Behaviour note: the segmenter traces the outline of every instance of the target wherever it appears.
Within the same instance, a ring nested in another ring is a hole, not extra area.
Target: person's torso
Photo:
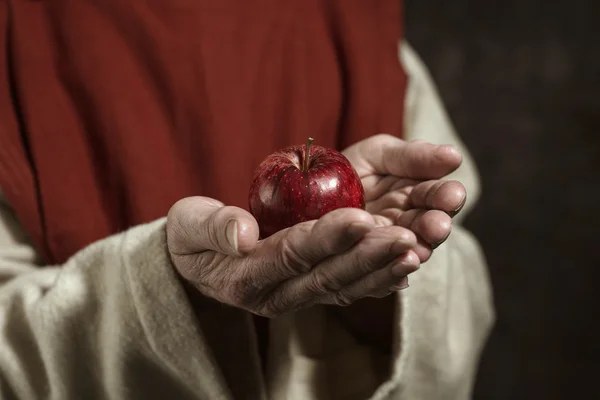
[[[195,194],[217,198],[227,204],[245,207],[253,170],[266,155],[281,147],[303,143],[311,135],[319,145],[340,148],[381,131],[401,135],[405,79],[396,53],[401,34],[401,8],[398,0],[222,1],[157,0],[131,1],[103,0],[63,0],[31,2],[12,0],[7,12],[8,76],[19,133],[24,139],[35,186],[33,206],[15,207],[19,213],[39,212],[39,227],[25,226],[41,233],[32,236],[45,243],[47,259],[59,263],[90,242],[131,226],[163,216],[177,199]],[[10,197],[17,176],[0,172],[0,183]]]

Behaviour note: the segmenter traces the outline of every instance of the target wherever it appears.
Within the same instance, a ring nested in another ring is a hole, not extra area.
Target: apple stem
[[[312,144],[314,140],[311,136],[307,139],[307,143],[305,147],[302,168],[303,172],[307,172],[309,167],[310,159],[310,152]]]

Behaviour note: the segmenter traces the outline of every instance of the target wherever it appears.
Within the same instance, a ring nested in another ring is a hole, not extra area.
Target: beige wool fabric
[[[480,189],[477,172],[469,154],[454,131],[424,65],[406,42],[399,48],[400,59],[410,77],[406,105],[405,131],[408,140],[419,139],[456,146],[464,153],[464,164],[450,176],[466,186],[469,200],[455,223],[451,236],[411,278],[411,287],[396,295],[401,310],[394,337],[400,350],[389,359],[358,343],[320,308],[316,307],[272,320],[269,368],[265,377],[261,371],[250,314],[242,311],[208,304],[196,317],[170,263],[165,240],[165,218],[102,240],[80,251],[64,265],[39,268],[39,256],[28,241],[10,207],[0,195],[0,399],[117,399],[224,399],[357,400],[361,399],[462,400],[470,397],[479,356],[495,317],[485,259],[475,238],[459,224],[477,200]],[[393,363],[391,376],[380,376],[381,364]]]

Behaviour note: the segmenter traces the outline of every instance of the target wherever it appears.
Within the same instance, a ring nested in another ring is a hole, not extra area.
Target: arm
[[[299,224],[258,242],[257,223],[248,212],[235,207],[228,207],[213,199],[194,197],[178,201],[171,209],[167,218],[134,228],[95,243],[79,252],[64,265],[37,270],[32,267],[8,279],[0,288],[0,393],[19,398],[80,398],[82,393],[104,395],[116,398],[263,398],[264,390],[255,340],[248,311],[277,319],[292,315],[291,311],[313,304],[332,304],[347,298],[361,298],[390,286],[398,278],[377,273],[380,269],[416,245],[416,238],[410,230],[395,226],[376,228],[371,214],[359,209],[337,209],[318,220]],[[193,301],[196,321],[179,279],[198,289]],[[415,270],[414,266],[402,266],[398,272],[402,277]],[[305,384],[301,377],[289,378],[295,384]],[[365,276],[365,264],[373,269]],[[285,382],[270,380],[284,387]],[[273,356],[281,359],[275,350]]]
[[[165,245],[164,220],[141,226],[101,241],[83,250],[62,266],[38,268],[39,258],[21,230],[9,206],[2,200],[0,210],[0,397],[26,399],[51,398],[56,399],[79,398],[83,392],[100,396],[104,393],[114,398],[130,398],[133,391],[137,398],[154,398],[158,394],[175,398],[219,398],[223,395],[218,384],[220,378],[210,360],[197,324],[171,265]]]

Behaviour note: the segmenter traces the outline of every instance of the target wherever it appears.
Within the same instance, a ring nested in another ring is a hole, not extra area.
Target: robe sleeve
[[[411,275],[411,287],[400,294],[401,318],[396,334],[398,340],[402,342],[401,351],[394,360],[391,380],[383,384],[375,394],[374,399],[429,399],[460,400],[470,398],[481,352],[494,321],[494,312],[491,285],[485,258],[477,239],[461,225],[464,216],[473,208],[480,194],[479,176],[470,153],[455,131],[425,65],[407,42],[400,45],[400,58],[409,78],[409,85],[406,101],[405,131],[407,140],[419,139],[440,144],[451,144],[459,148],[463,155],[463,162],[460,168],[447,178],[461,181],[468,192],[468,200],[462,212],[455,218],[452,233],[446,242],[435,250],[431,258],[418,272]]]
[[[123,399],[137,398],[150,399],[170,398],[185,399],[209,398],[214,399],[229,398],[191,307],[170,261],[166,247],[164,219],[141,225],[88,246],[63,265],[38,267],[39,258],[23,233],[9,206],[0,200],[0,399],[72,399],[85,397]]]

